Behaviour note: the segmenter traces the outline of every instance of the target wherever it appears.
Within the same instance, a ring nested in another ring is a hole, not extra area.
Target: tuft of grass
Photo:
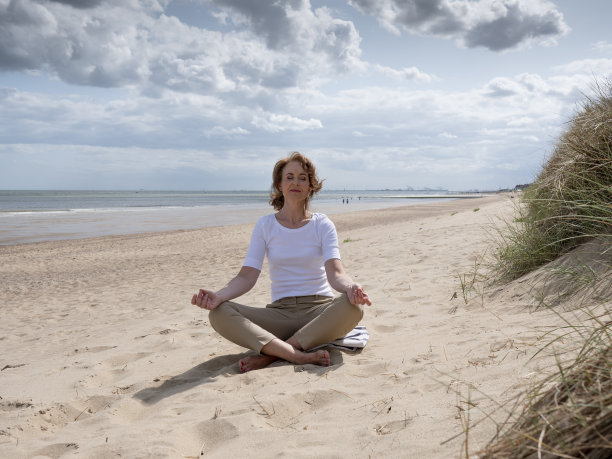
[[[497,272],[499,278],[509,280],[516,278],[552,260],[594,237],[604,237],[612,243],[612,83],[596,84],[597,97],[587,98],[581,109],[570,122],[567,130],[563,133],[550,157],[533,184],[525,190],[518,208],[516,218],[499,232],[499,246],[497,256]]]
[[[475,258],[473,267],[469,272],[457,274],[459,281],[464,302],[467,305],[473,293],[477,293],[481,298],[484,307],[484,285],[488,279],[486,275],[481,272],[481,267],[485,259],[487,253],[486,251]]]

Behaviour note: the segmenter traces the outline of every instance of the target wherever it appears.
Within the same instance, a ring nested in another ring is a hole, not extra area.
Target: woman
[[[193,297],[191,303],[209,311],[209,320],[214,329],[228,340],[260,353],[240,360],[240,369],[244,372],[262,368],[279,359],[298,364],[314,364],[329,367],[330,357],[327,350],[306,351],[344,336],[356,326],[363,316],[363,304],[371,305],[370,299],[361,286],[353,281],[345,272],[340,259],[336,229],[325,215],[309,211],[310,198],[323,187],[312,162],[302,154],[295,152],[288,157],[277,162],[273,172],[273,181],[270,203],[278,212],[259,219],[253,231],[249,248],[243,265],[238,274],[223,288],[215,292],[203,288]],[[253,288],[261,272],[264,256],[268,257],[273,302],[264,308],[246,306],[230,301],[244,294]],[[334,299],[331,287],[343,294]]]

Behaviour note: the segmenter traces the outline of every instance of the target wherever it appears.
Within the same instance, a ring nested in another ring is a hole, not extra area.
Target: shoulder
[[[327,234],[331,232],[335,233],[336,229],[334,224],[325,214],[319,213],[313,213],[312,219],[315,224],[314,226],[319,234]]]
[[[313,221],[319,226],[334,226],[333,222],[329,218],[328,216],[322,213],[313,213],[312,218]]]
[[[274,214],[269,214],[259,218],[256,223],[253,231],[257,232],[258,231],[262,231],[268,233],[274,226],[276,218]]]
[[[261,217],[257,220],[256,225],[257,226],[267,226],[273,223],[274,223],[275,219],[276,219],[275,214],[269,214]]]

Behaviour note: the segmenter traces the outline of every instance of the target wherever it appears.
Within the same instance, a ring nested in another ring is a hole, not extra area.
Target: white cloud
[[[486,91],[489,96],[494,97],[507,97],[516,95],[520,93],[523,89],[521,85],[517,82],[509,78],[503,77],[498,77],[491,80],[487,86]]]
[[[223,126],[215,126],[211,129],[204,130],[207,137],[213,137],[217,136],[228,137],[243,136],[251,134],[249,131],[243,128],[239,127],[227,128]]]
[[[611,52],[612,50],[612,43],[605,41],[602,40],[597,42],[593,44],[593,49],[604,52]]]
[[[511,127],[522,127],[531,125],[534,123],[534,119],[530,117],[525,116],[521,116],[519,117],[514,117],[509,120],[507,124]]]
[[[320,120],[312,119],[306,120],[284,114],[268,114],[264,116],[253,116],[252,124],[258,128],[272,133],[276,133],[286,131],[300,131],[310,129],[321,129],[323,126]]]
[[[612,58],[601,58],[599,59],[586,59],[574,61],[560,66],[556,66],[555,70],[562,73],[573,74],[590,74],[594,76],[605,77],[612,75]]]
[[[402,80],[411,80],[419,82],[423,82],[428,83],[433,81],[437,78],[434,75],[428,74],[420,70],[416,67],[412,67],[404,68],[399,70],[377,64],[373,65],[374,70],[386,76],[397,79]]]
[[[352,22],[333,17],[331,11],[325,8],[312,9],[309,1],[279,2],[209,1],[214,14],[235,27],[223,32],[188,26],[175,17],[164,15],[164,5],[152,0],[141,2],[101,1],[91,0],[86,3],[66,0],[49,2],[0,0],[0,70],[41,70],[56,74],[67,83],[103,87],[144,87],[147,94],[159,94],[159,89],[199,93],[215,92],[226,97],[255,100],[263,94],[270,98],[274,91],[309,84],[313,78],[327,77],[365,67],[360,60],[360,37]]]

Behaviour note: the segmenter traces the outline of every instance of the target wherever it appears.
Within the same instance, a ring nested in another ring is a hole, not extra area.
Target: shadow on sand
[[[134,397],[149,405],[155,404],[161,400],[191,389],[199,385],[204,384],[221,375],[232,375],[240,373],[237,364],[239,360],[250,354],[248,353],[234,354],[215,357],[192,368],[181,374],[172,377],[163,382],[160,386],[145,388],[134,394]]]
[[[145,388],[135,393],[133,397],[148,405],[153,405],[164,399],[211,381],[219,376],[226,376],[242,374],[239,370],[238,361],[243,358],[254,354],[250,351],[244,353],[227,355],[215,357],[194,367],[183,373],[172,377],[163,382],[160,386]],[[322,367],[314,365],[295,365],[295,372],[305,371],[320,376],[329,371],[334,371],[343,365],[343,353],[337,349],[329,349],[331,361],[330,367]],[[272,364],[268,368],[293,364],[282,360]],[[263,369],[258,371],[267,371]]]

